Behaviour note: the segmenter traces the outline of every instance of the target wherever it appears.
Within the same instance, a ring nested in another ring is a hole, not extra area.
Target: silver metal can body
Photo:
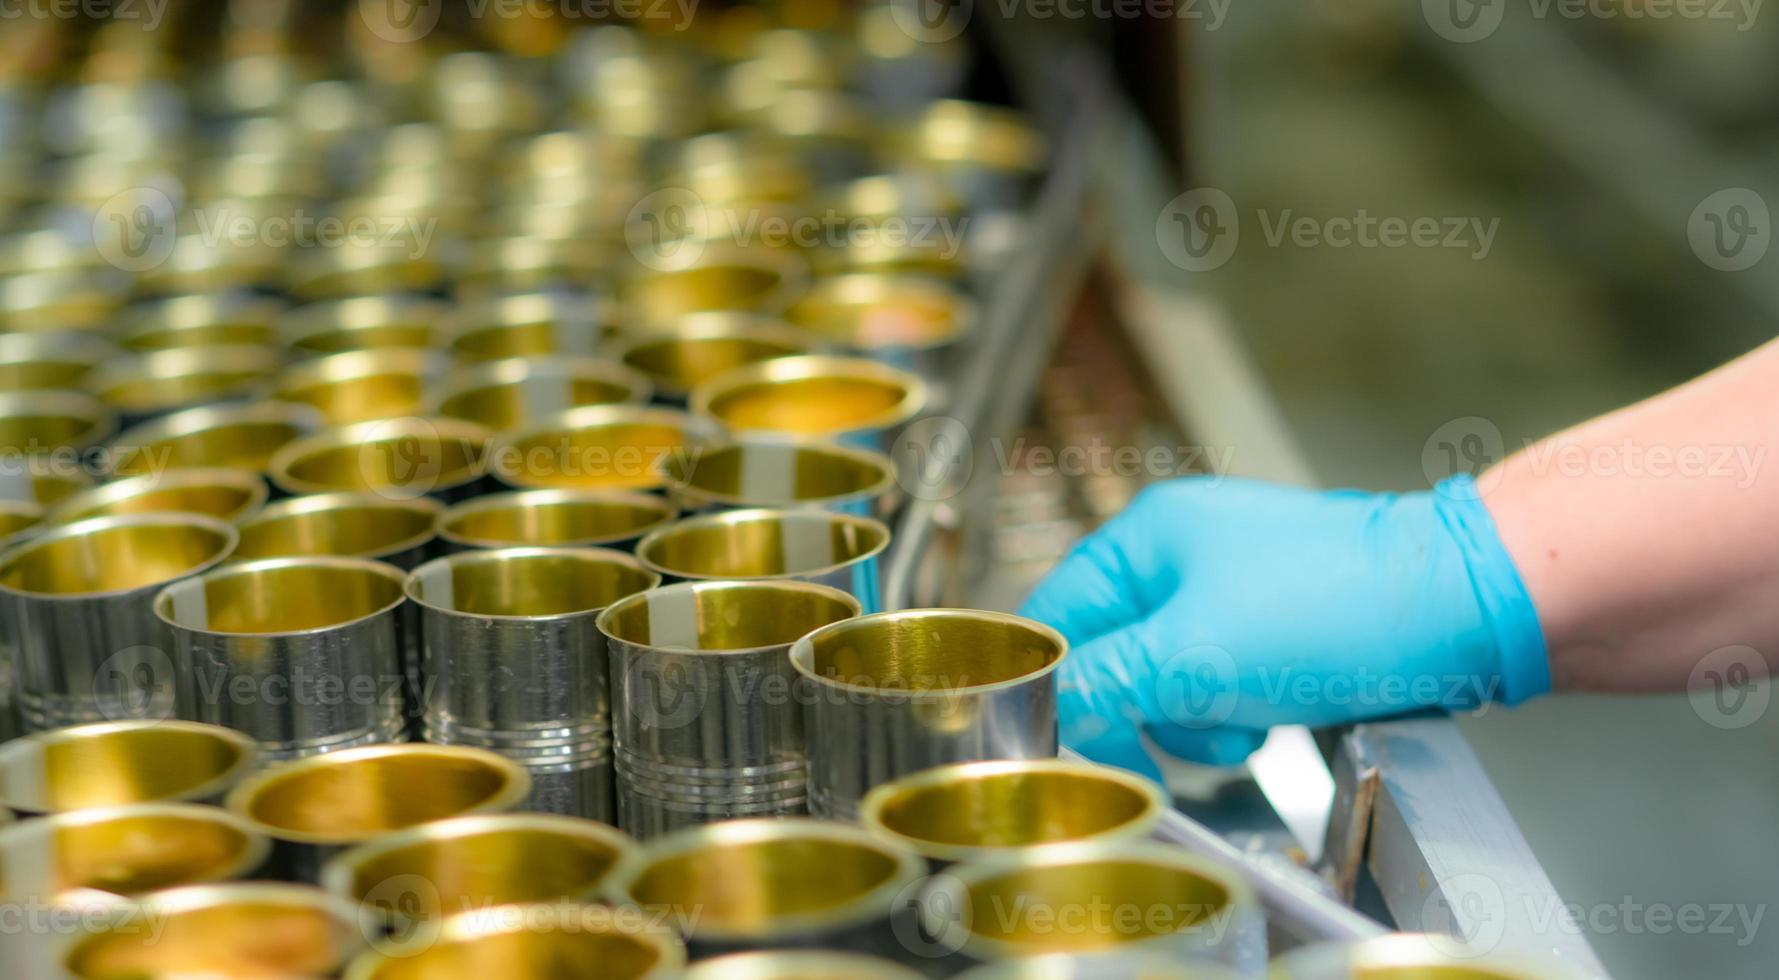
[[[950,763],[995,759],[1053,758],[1058,748],[1055,668],[1066,654],[1066,639],[1046,626],[1016,616],[971,610],[931,609],[877,614],[823,628],[798,641],[791,651],[792,666],[807,680],[806,719],[810,749],[809,804],[814,815],[854,819],[863,796],[873,787],[916,771]]]
[[[163,590],[155,609],[172,630],[181,662],[190,665],[195,709],[199,720],[234,728],[251,736],[270,760],[293,759],[354,746],[399,740],[403,724],[401,649],[404,600],[399,569],[368,559],[315,556],[261,560],[233,565]]]

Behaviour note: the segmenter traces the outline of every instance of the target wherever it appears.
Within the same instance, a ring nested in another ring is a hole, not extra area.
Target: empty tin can
[[[448,550],[523,546],[606,547],[629,551],[642,536],[677,519],[678,509],[664,499],[653,494],[612,491],[534,490],[490,494],[455,504],[441,514],[436,525],[441,544]]]
[[[742,509],[688,517],[648,534],[637,546],[637,554],[644,564],[671,580],[791,580],[812,582],[837,588],[855,597],[867,613],[881,608],[881,590],[878,572],[879,558],[891,539],[888,527],[876,519],[818,510]]]
[[[408,571],[430,557],[435,521],[444,508],[431,498],[393,499],[372,493],[327,493],[294,497],[269,505],[238,525],[240,541],[232,557],[237,560],[323,555],[333,555],[375,559]]]
[[[269,492],[263,477],[247,470],[218,467],[168,468],[156,474],[123,478],[74,494],[57,505],[47,517],[52,523],[65,524],[97,517],[168,512],[196,513],[235,524],[255,514],[264,503]]]
[[[378,348],[327,355],[297,363],[280,374],[272,394],[275,400],[307,405],[319,411],[328,425],[340,425],[420,414],[429,392],[441,382],[448,368],[448,359],[442,353],[419,348]]]
[[[625,405],[593,405],[558,413],[501,434],[490,460],[491,471],[500,481],[516,488],[653,489],[663,485],[669,458],[696,455],[717,439],[718,429],[713,423],[672,409]]]
[[[864,358],[811,355],[774,359],[734,370],[706,381],[693,391],[689,405],[694,413],[713,418],[734,433],[773,433],[838,439],[885,449],[898,429],[927,407],[928,387],[917,375]]]
[[[375,560],[332,556],[307,556],[232,563],[163,589],[153,608],[175,638],[176,662],[190,672],[194,710],[200,720],[241,730],[257,741],[266,759],[294,758],[395,739],[402,726],[402,571]]]
[[[669,323],[631,335],[619,347],[619,358],[627,365],[649,376],[664,401],[683,403],[696,386],[727,371],[766,359],[809,353],[819,345],[818,338],[790,328],[781,321],[755,314],[719,311],[691,313]]]
[[[258,757],[255,745],[239,732],[217,726],[177,721],[131,721],[75,726],[27,735],[0,746],[0,803],[22,814],[45,814],[157,801],[216,802],[248,772]]]
[[[810,748],[810,804],[814,814],[852,818],[870,788],[922,769],[960,761],[1049,758],[1057,754],[1056,669],[1068,650],[1064,637],[1044,624],[1007,614],[961,609],[926,609],[881,613],[824,627],[798,641],[791,650],[792,665],[811,683],[806,715]]]
[[[564,976],[597,977],[607,980],[666,980],[677,975],[686,958],[683,946],[674,935],[604,906],[552,903],[497,908],[420,927],[404,938],[382,942],[353,961],[346,972],[345,980],[487,980],[490,969],[507,976],[521,964],[539,964]]]
[[[270,841],[238,817],[215,806],[155,802],[83,809],[0,827],[0,894],[17,900],[51,904],[74,892],[132,896],[174,887],[240,878],[253,873],[269,854]]]
[[[712,582],[675,585],[635,595],[612,604],[597,620],[609,648],[614,700],[613,718],[620,825],[642,839],[690,825],[743,817],[792,815],[806,813],[806,752],[802,707],[796,695],[797,676],[786,656],[792,642],[813,630],[859,614],[859,601],[837,589],[800,582]]]
[[[839,346],[910,371],[939,389],[949,382],[956,367],[959,350],[974,331],[977,313],[973,300],[942,280],[911,275],[848,273],[816,280],[808,294],[785,313],[788,321]]]
[[[448,330],[446,346],[460,360],[479,361],[558,355],[591,356],[600,353],[607,336],[612,315],[608,303],[591,295],[544,292],[507,296],[472,305],[456,313]]]
[[[114,336],[120,346],[140,352],[183,347],[221,345],[273,345],[281,340],[276,324],[283,307],[277,302],[234,293],[208,293],[178,296],[126,311]]]
[[[100,365],[86,378],[86,388],[115,408],[127,424],[142,422],[171,412],[200,405],[245,398],[263,391],[286,359],[282,348],[250,345],[209,345],[165,349],[118,358]]]
[[[942,945],[979,962],[1057,953],[1080,953],[1112,950],[1154,952],[1226,966],[1242,975],[1259,976],[1265,969],[1267,949],[1264,917],[1246,882],[1205,860],[1176,847],[1143,843],[1062,843],[1024,849],[952,867],[931,879],[919,898],[922,931]]]
[[[323,864],[343,850],[409,827],[457,816],[506,812],[520,803],[529,792],[529,780],[524,768],[496,753],[473,747],[414,744],[366,745],[266,766],[234,786],[224,804],[274,841],[274,866],[284,877],[315,882]]]
[[[602,549],[513,548],[462,552],[419,566],[407,580],[408,595],[422,608],[424,703],[422,721],[427,741],[444,744],[469,744],[497,750],[527,766],[532,786],[527,808],[615,822],[612,787],[610,674],[605,640],[594,625],[597,614],[611,603],[659,584],[659,578],[627,554]]]
[[[891,512],[898,498],[895,465],[889,457],[875,451],[815,440],[787,438],[753,438],[717,445],[694,457],[668,459],[668,495],[687,511],[759,508],[813,508],[883,518]]]
[[[760,948],[816,947],[893,955],[898,920],[906,916],[910,899],[925,875],[925,864],[917,855],[881,841],[853,825],[793,817],[731,821],[686,829],[656,839],[622,862],[608,880],[607,892],[614,901],[665,917],[682,931],[695,959],[718,953]]]
[[[448,307],[443,303],[411,296],[390,295],[386,296],[366,296],[307,305],[292,310],[281,319],[280,328],[285,341],[296,354],[309,356],[387,348],[433,348],[442,343],[444,322]]]
[[[726,240],[675,237],[693,229],[644,228],[640,244],[632,240],[632,251],[649,259],[647,265],[639,264],[622,292],[627,318],[641,325],[666,326],[689,314],[706,311],[737,310],[772,315],[781,314],[807,287],[808,272],[805,261],[791,250],[760,245],[742,246]]]
[[[374,920],[359,909],[316,888],[298,885],[257,882],[189,886],[160,892],[110,908],[111,921],[68,943],[60,958],[65,974],[77,980],[110,980],[142,976],[197,976],[320,977],[335,975],[375,932]]]
[[[502,907],[532,903],[589,901],[597,896],[608,873],[637,846],[628,836],[605,824],[579,818],[547,814],[519,813],[450,818],[388,834],[340,854],[324,866],[319,883],[331,893],[378,912],[397,929]]]
[[[0,335],[0,391],[78,388],[86,376],[98,365],[119,355],[119,349],[105,338],[88,331],[73,330],[32,332]]]
[[[867,828],[938,863],[965,861],[1046,843],[1137,839],[1146,836],[1169,803],[1159,787],[1143,777],[1110,767],[1052,759],[963,763],[920,771],[872,789],[860,804],[859,819]]]
[[[192,717],[188,674],[178,669],[171,633],[153,614],[153,598],[164,585],[201,573],[224,560],[239,540],[233,526],[203,515],[170,512],[94,518],[44,531],[0,554],[0,619],[6,623],[18,681],[18,702],[24,726],[31,731],[106,719]]]
[[[490,361],[458,369],[447,376],[436,396],[436,415],[472,421],[498,431],[525,425],[579,406],[647,401],[652,388],[648,380],[640,374],[615,363],[589,357],[541,356]]]
[[[116,477],[156,474],[169,467],[229,467],[264,473],[275,450],[292,440],[321,430],[323,423],[320,413],[309,407],[279,402],[253,402],[199,407],[176,412],[133,427],[117,435],[107,447],[110,472]]]
[[[324,431],[289,442],[273,454],[267,466],[274,486],[288,493],[369,492],[401,500],[426,495],[447,501],[473,497],[482,489],[494,433],[482,426],[454,419],[399,418],[361,422]]]

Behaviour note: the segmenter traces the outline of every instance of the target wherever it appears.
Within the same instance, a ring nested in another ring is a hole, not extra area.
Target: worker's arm
[[[1429,491],[1404,495],[1310,491],[1249,481],[1194,478],[1157,485],[1076,548],[1036,590],[1022,611],[1058,627],[1075,646],[1061,673],[1064,741],[1100,760],[1153,771],[1137,732],[1177,755],[1209,762],[1239,761],[1274,723],[1331,724],[1428,708],[1464,709],[1490,702],[1514,704],[1553,688],[1644,690],[1681,688],[1699,660],[1721,645],[1746,645],[1779,654],[1779,487],[1765,469],[1779,432],[1779,346],[1770,346],[1685,387],[1532,446],[1476,479],[1454,478]]]

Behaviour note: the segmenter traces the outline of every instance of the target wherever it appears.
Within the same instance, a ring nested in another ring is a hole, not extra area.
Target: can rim
[[[644,536],[636,548],[637,557],[647,567],[667,577],[689,581],[719,581],[756,582],[798,578],[805,579],[817,577],[862,564],[878,557],[887,549],[892,534],[888,525],[874,518],[810,508],[748,508],[684,517]],[[830,525],[843,523],[875,536],[875,544],[852,558],[824,566],[769,575],[746,576],[702,574],[666,566],[650,558],[647,553],[663,539],[674,534],[698,530],[711,526],[746,523],[761,520],[819,522]]]
[[[178,633],[186,633],[217,637],[238,638],[254,637],[281,638],[317,635],[347,628],[368,621],[400,607],[405,598],[401,588],[404,572],[388,563],[368,558],[332,555],[304,555],[264,558],[224,564],[209,571],[167,585],[154,597],[153,610],[157,619]],[[180,593],[201,590],[211,583],[224,579],[245,576],[261,571],[304,566],[368,572],[393,581],[397,586],[395,598],[376,609],[345,620],[305,629],[262,631],[233,631],[194,626],[176,620],[170,605],[177,602]]]
[[[833,624],[812,632],[796,642],[789,653],[792,666],[800,675],[822,685],[850,693],[918,701],[937,700],[990,693],[1027,684],[1053,674],[1068,657],[1070,650],[1067,640],[1061,633],[1043,623],[1016,615],[985,610],[954,608],[916,608],[876,613]],[[826,634],[852,629],[863,629],[880,622],[915,618],[973,618],[1023,628],[1043,636],[1056,647],[1058,653],[1040,668],[1011,678],[983,684],[936,689],[892,688],[854,684],[829,677],[816,671],[813,664],[815,642]]]
[[[0,593],[24,596],[40,601],[82,601],[99,600],[158,590],[173,582],[202,574],[222,563],[232,552],[238,543],[238,533],[233,525],[209,516],[187,512],[167,511],[159,512],[91,517],[46,529],[0,552]],[[33,550],[58,541],[116,529],[152,525],[170,525],[209,532],[220,538],[223,543],[203,560],[165,578],[133,587],[79,592],[43,592],[16,587],[5,582],[5,574],[16,561]]]
[[[678,594],[697,594],[708,591],[733,591],[754,590],[817,594],[839,602],[850,610],[849,614],[832,622],[843,622],[861,615],[862,605],[856,597],[842,590],[817,583],[793,580],[757,579],[719,579],[681,582],[650,589],[627,596],[605,607],[596,618],[595,627],[610,641],[640,650],[685,655],[721,657],[736,657],[789,648],[796,640],[756,646],[716,649],[645,643],[614,633],[610,623],[628,607],[649,602],[653,597]]]
[[[236,758],[216,776],[184,791],[145,802],[182,802],[212,798],[235,782],[255,765],[259,754],[257,743],[237,730],[218,725],[170,719],[166,720],[124,720],[84,724],[31,733],[0,745],[0,771],[5,770],[14,757],[42,750],[52,744],[144,730],[171,730],[214,739],[234,750]],[[22,813],[38,813],[79,812],[23,806],[14,798],[0,799],[7,807]]]
[[[660,574],[646,567],[630,554],[615,549],[592,547],[519,546],[505,548],[468,550],[430,560],[418,566],[406,575],[403,590],[405,597],[427,611],[458,618],[504,622],[530,622],[562,620],[579,617],[596,616],[616,603],[657,588],[661,582]],[[473,613],[450,607],[423,598],[418,592],[421,579],[441,570],[476,564],[493,564],[505,561],[549,557],[575,560],[591,564],[618,565],[641,574],[651,583],[637,592],[629,593],[606,605],[544,615]]]
[[[653,530],[678,519],[680,512],[669,500],[653,494],[614,490],[583,490],[568,488],[512,490],[478,496],[442,509],[435,523],[435,529],[440,540],[467,547],[492,548],[535,546],[522,542],[473,537],[451,529],[452,523],[465,517],[487,511],[558,505],[616,505],[652,511],[658,516],[634,530],[599,537],[552,543],[538,546],[576,547],[597,547],[640,538]]]

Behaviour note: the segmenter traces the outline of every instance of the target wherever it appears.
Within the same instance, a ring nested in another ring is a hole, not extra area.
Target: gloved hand
[[[1119,515],[1081,542],[1037,588],[1020,612],[1058,628],[1073,646],[1060,671],[1061,740],[1091,758],[1159,777],[1159,769],[1143,749],[1139,729],[1171,755],[1213,765],[1236,764],[1257,747],[1272,724],[1328,725],[1431,708],[1470,709],[1490,700],[1512,705],[1550,689],[1544,640],[1531,599],[1469,477],[1454,477],[1432,491],[1405,495],[1314,491],[1236,479],[1187,478],[1150,487]]]

